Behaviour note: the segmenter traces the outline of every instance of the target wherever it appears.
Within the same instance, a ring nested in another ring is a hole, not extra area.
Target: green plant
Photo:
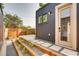
[[[17,41],[16,40],[16,45],[20,48],[24,47]]]
[[[19,37],[19,41],[20,40],[27,43],[28,41],[23,38]]]
[[[46,4],[43,3],[39,3],[39,7],[41,8]]]
[[[10,28],[14,27],[12,28],[18,28],[23,25],[23,20],[22,22],[21,18],[16,15],[9,14],[5,14],[5,19],[4,17],[3,23],[6,28],[10,27]]]
[[[27,43],[32,47],[34,47],[34,45],[30,42],[26,40],[23,38],[19,37],[20,40],[26,43]]]
[[[30,42],[29,43],[29,44],[31,47],[35,46]]]
[[[22,50],[23,53],[27,53],[28,52],[26,48],[24,46]]]

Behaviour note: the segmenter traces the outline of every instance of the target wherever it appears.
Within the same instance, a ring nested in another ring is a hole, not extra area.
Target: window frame
[[[46,23],[48,20],[48,14],[46,12],[45,14],[38,16],[38,24]],[[45,22],[43,18],[44,17],[47,15],[47,17],[45,18],[47,18]],[[42,18],[42,19],[41,20],[41,18]]]

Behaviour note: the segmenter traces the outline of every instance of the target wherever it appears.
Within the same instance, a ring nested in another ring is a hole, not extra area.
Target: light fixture
[[[49,10],[48,15],[52,15],[52,11],[51,13]]]

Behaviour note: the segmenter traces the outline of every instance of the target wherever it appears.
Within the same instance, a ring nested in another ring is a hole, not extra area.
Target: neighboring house
[[[2,48],[4,40],[3,39],[3,12],[1,7],[0,10],[0,50]]]
[[[14,40],[19,36],[20,29],[15,26],[17,25],[15,25],[13,20],[11,20],[11,22],[10,20],[7,28],[8,29],[7,33],[8,31],[7,35],[8,33],[7,38],[7,39]]]
[[[7,39],[8,39],[12,40],[17,38],[18,34],[18,29],[16,28],[8,28],[8,35]]]
[[[26,35],[35,34],[35,29],[32,28],[28,29],[24,29],[26,30],[19,28],[10,28],[12,27],[6,29],[8,29],[7,33],[8,31],[7,35],[8,33],[7,38],[8,39],[10,39],[14,40],[20,35]]]
[[[79,20],[79,10],[78,12],[79,8],[79,4],[77,3],[78,4],[74,3],[66,3],[62,4],[61,2],[61,4],[57,3],[49,3],[47,4],[43,7],[37,10],[36,13],[36,38],[41,38],[39,39],[47,40],[51,42],[56,44],[57,45],[71,49],[79,51],[79,30],[78,32],[79,28],[79,22],[78,24]]]
[[[36,34],[35,30],[36,31],[34,28],[30,28],[28,29],[21,29],[20,35],[29,35]]]

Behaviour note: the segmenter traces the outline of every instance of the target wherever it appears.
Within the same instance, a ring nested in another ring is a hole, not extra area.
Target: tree
[[[22,20],[20,19],[21,18],[16,15],[6,14],[5,16],[4,23],[5,27],[13,27],[17,28],[21,26],[22,26]]]
[[[3,10],[2,9],[4,8],[4,4],[0,3],[0,8],[3,15]]]
[[[21,19],[19,19],[21,18],[16,15],[14,15],[12,21],[13,21],[15,26],[18,27],[22,26],[23,24],[21,23],[23,23]]]
[[[4,6],[3,5],[5,4],[0,3],[0,8],[2,8],[3,10]]]
[[[41,8],[46,4],[43,3],[39,3],[39,7]]]
[[[20,28],[24,30],[28,29],[27,28],[26,26],[21,26]]]

